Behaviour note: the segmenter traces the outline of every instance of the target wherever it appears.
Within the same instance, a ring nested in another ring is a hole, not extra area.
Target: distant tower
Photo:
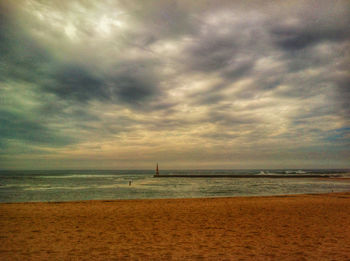
[[[157,162],[156,171],[156,176],[159,176],[159,173],[158,164]]]

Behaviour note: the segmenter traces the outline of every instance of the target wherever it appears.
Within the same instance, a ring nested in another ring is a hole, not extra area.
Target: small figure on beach
[[[132,182],[133,181],[129,181],[129,186],[131,186]]]

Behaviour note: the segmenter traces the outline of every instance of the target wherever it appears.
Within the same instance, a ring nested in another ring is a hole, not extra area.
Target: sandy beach
[[[225,198],[139,200],[128,200],[40,203],[16,203],[0,204],[0,260],[7,260],[316,260],[350,260],[350,192],[318,195],[299,195],[264,197],[247,197]]]

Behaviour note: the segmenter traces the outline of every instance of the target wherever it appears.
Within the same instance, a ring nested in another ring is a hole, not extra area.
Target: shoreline
[[[113,200],[103,200],[55,202],[1,203],[0,208],[0,259],[9,260],[65,260],[78,259],[109,260],[113,259],[122,260],[203,260],[301,260],[305,259],[346,260],[350,259],[350,232],[343,228],[350,227],[350,192],[336,193],[322,194],[297,194],[268,196],[200,198]]]
[[[172,198],[141,198],[119,199],[100,199],[78,200],[56,201],[31,201],[9,202],[0,202],[0,206],[8,204],[33,204],[38,203],[38,204],[42,203],[53,204],[76,203],[80,203],[97,202],[104,203],[113,202],[146,201],[170,200],[180,200],[213,199],[224,199],[247,198],[254,198],[285,197],[309,196],[317,196],[339,194],[350,194],[350,190],[348,191],[335,192],[313,193],[304,193],[296,194],[298,193],[288,194],[284,194],[262,195],[250,195],[252,196],[247,195],[227,196],[222,196],[200,197],[196,197],[188,198],[184,197]],[[346,181],[350,181],[350,179],[346,178]],[[324,179],[327,180],[329,179]]]

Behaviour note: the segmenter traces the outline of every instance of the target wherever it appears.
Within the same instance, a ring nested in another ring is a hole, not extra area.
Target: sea
[[[183,178],[179,177],[163,178],[154,178],[155,170],[60,170],[14,171],[2,170],[0,174],[0,202],[49,202],[95,200],[136,199],[181,198],[250,196],[284,195],[291,194],[312,194],[350,191],[350,182],[345,180],[313,178]],[[163,170],[159,173],[164,175],[181,174],[198,175],[202,174],[219,175],[225,174],[236,175],[259,175],[263,174],[298,175],[330,174],[350,178],[350,170],[292,170]]]

